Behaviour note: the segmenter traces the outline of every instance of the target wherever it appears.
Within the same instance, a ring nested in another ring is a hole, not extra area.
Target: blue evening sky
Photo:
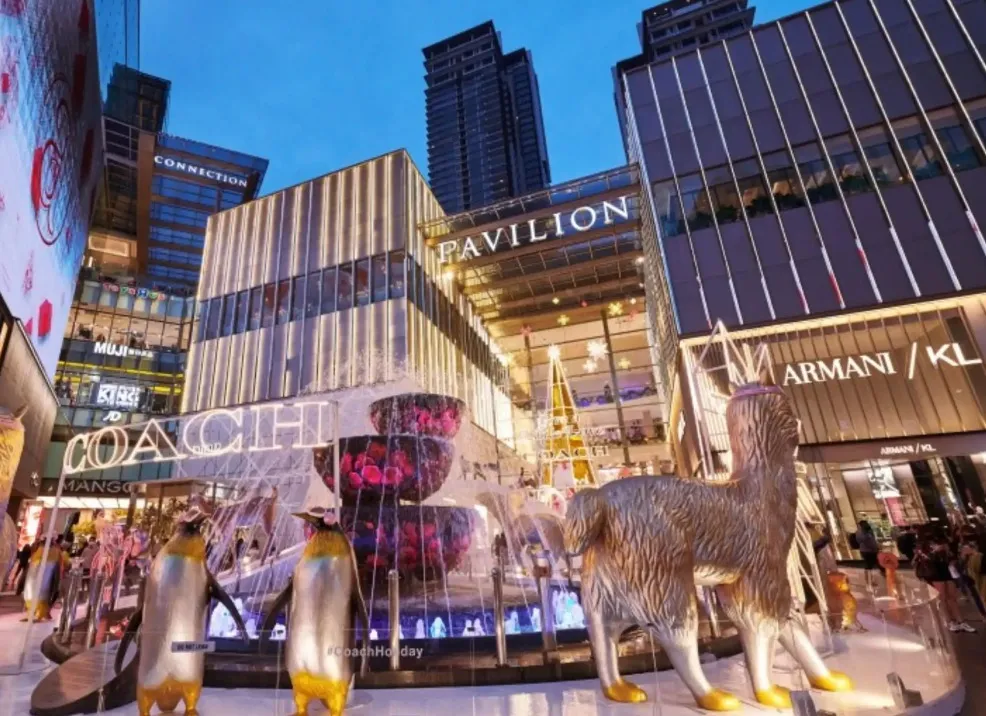
[[[427,176],[422,47],[492,18],[500,32],[505,52],[524,46],[532,51],[539,80],[553,182],[560,182],[618,166],[625,161],[614,108],[611,69],[615,62],[640,52],[636,26],[642,10],[657,2],[621,0],[504,0],[497,2],[457,0],[143,0],[141,35],[141,70],[173,81],[167,129],[169,133],[268,158],[271,164],[262,188],[265,194],[395,149],[407,147],[420,170]],[[814,5],[811,0],[754,0],[760,23]]]

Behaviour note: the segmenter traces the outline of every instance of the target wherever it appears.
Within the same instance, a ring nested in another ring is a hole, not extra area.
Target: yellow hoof
[[[775,685],[768,690],[756,691],[755,694],[757,700],[760,704],[777,709],[787,709],[792,707],[792,702],[789,689]]]
[[[852,681],[846,674],[836,671],[830,671],[827,675],[810,680],[811,686],[820,690],[832,692],[844,692],[853,690],[854,686]]]
[[[707,710],[720,712],[735,711],[741,709],[741,703],[737,697],[729,693],[719,689],[714,689],[707,694],[696,698],[697,704],[702,708]]]
[[[631,682],[622,680],[603,689],[604,695],[609,699],[613,701],[625,703],[639,703],[647,700],[646,692]]]

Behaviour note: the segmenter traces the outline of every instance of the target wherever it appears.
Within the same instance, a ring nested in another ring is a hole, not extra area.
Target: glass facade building
[[[651,318],[687,345],[700,344],[719,321],[736,337],[769,347],[774,374],[795,397],[804,430],[802,453],[822,502],[831,509],[833,493],[845,492],[859,456],[847,447],[864,444],[877,461],[858,474],[902,474],[943,476],[933,499],[916,499],[893,519],[914,521],[982,503],[982,483],[973,465],[984,421],[978,391],[981,350],[979,293],[986,289],[986,244],[980,227],[986,217],[986,65],[982,62],[986,11],[981,2],[848,0],[823,4],[711,46],[622,72],[618,84],[628,110],[627,146],[650,188],[648,203],[657,241],[645,249]],[[672,433],[679,461],[689,470],[720,471],[714,435],[722,388],[702,380],[695,352],[678,350],[665,372],[672,392]],[[934,464],[925,453],[896,452],[899,439],[933,435],[964,436],[964,441],[935,443]],[[833,512],[848,531],[873,503],[858,499]]]
[[[430,184],[441,206],[452,213],[482,206],[547,187],[550,183],[550,173],[537,78],[530,51],[523,49],[503,54],[499,35],[490,21],[425,48],[426,114]]]
[[[209,220],[198,314],[183,395],[183,414],[329,395],[345,405],[343,431],[366,432],[360,404],[398,391],[423,390],[458,396],[465,402],[475,428],[463,449],[471,463],[487,465],[497,460],[501,480],[517,480],[522,467],[534,475],[538,451],[538,417],[547,414],[550,348],[555,346],[583,418],[582,425],[600,453],[597,467],[604,475],[659,462],[665,448],[661,398],[655,381],[640,271],[639,204],[635,171],[625,167],[471,212],[446,216],[406,152],[394,152],[219,214]],[[448,244],[467,245],[495,223],[517,226],[515,245],[484,255],[452,256]],[[542,242],[538,237],[560,219],[563,234]],[[228,244],[243,240],[246,251],[230,253]]]

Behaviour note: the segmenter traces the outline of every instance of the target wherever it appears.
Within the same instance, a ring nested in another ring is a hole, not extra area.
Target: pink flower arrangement
[[[397,507],[369,505],[361,508],[344,508],[343,521],[352,540],[358,563],[364,580],[383,579],[389,569],[394,568],[404,574],[430,579],[459,566],[472,543],[474,515],[470,509],[447,507]]]
[[[413,434],[449,438],[454,437],[460,428],[464,405],[462,401],[446,396],[427,394],[406,394],[376,401],[371,406],[371,419],[376,430],[382,435]]]
[[[451,445],[435,438],[404,436],[361,436],[343,440],[339,466],[342,477],[340,488],[344,503],[353,505],[398,499],[418,501],[435,492],[445,480],[451,468],[453,449]],[[330,447],[316,450],[315,465],[327,486],[334,491],[335,483]]]

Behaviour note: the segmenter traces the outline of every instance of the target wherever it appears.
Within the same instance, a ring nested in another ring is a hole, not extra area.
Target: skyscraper
[[[708,0],[702,3],[696,3],[692,0],[669,0],[643,11],[637,27],[641,48],[641,54],[620,62],[613,70],[615,90],[614,97],[625,149],[629,153],[626,143],[626,111],[620,79],[623,73],[652,62],[661,60],[736,36],[747,31],[753,26],[755,7],[748,7],[748,0]]]
[[[424,48],[426,75],[426,111],[430,184],[445,211],[455,212],[479,207],[546,187],[550,184],[550,170],[544,133],[538,84],[530,51],[522,48],[504,55],[499,34],[490,21]]]

